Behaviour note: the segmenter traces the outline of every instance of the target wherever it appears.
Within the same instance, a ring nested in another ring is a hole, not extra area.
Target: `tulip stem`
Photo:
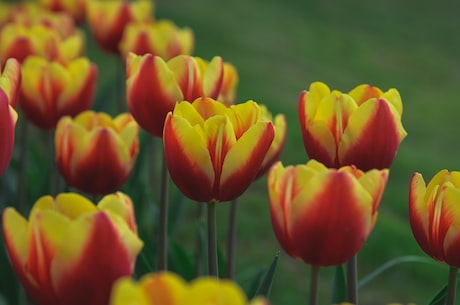
[[[446,305],[455,305],[456,297],[457,282],[457,278],[458,268],[454,267],[451,266],[449,272],[448,285],[447,296],[447,300]]]
[[[320,267],[316,266],[311,266],[310,285],[309,305],[317,305],[318,301],[318,295],[319,277],[319,273]]]
[[[158,254],[158,270],[167,270],[168,238],[168,204],[169,176],[165,158],[163,153],[163,158],[161,174],[161,189],[160,194],[159,217],[159,223]]]
[[[230,204],[230,212],[228,229],[227,244],[227,271],[226,275],[228,279],[233,279],[234,275],[235,263],[236,236],[236,227],[237,203],[237,199],[234,199]]]
[[[115,83],[117,87],[116,90],[118,96],[117,97],[117,109],[118,113],[121,113],[126,112],[125,91],[125,84],[126,80],[125,73],[125,65],[123,57],[119,56],[116,57],[118,63],[117,66],[116,81]]]
[[[217,248],[217,244],[216,221],[216,202],[211,202],[207,204],[207,235],[208,245],[207,243],[208,251],[208,275],[218,277],[218,271]]]
[[[347,301],[355,305],[359,304],[358,303],[357,274],[357,255],[355,255],[347,262],[346,266],[347,282]]]

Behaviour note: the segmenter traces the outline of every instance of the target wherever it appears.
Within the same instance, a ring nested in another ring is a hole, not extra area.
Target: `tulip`
[[[86,58],[82,57],[74,60],[65,65],[54,61],[49,61],[41,57],[29,56],[22,65],[22,75],[23,73],[21,107],[26,118],[40,128],[45,129],[54,129],[60,118],[67,115],[74,116],[83,111],[89,109],[92,105],[96,82],[97,71],[97,67]]]
[[[266,106],[260,105],[262,113],[261,114],[264,119],[268,121],[273,121],[275,130],[275,135],[272,143],[265,157],[261,167],[256,177],[257,178],[263,176],[278,159],[282,151],[286,139],[287,129],[287,125],[286,118],[283,114],[279,114],[275,116],[274,121],[272,114],[268,110]]]
[[[234,282],[227,280],[222,280],[212,277],[200,277],[187,284],[180,276],[170,272],[158,272],[144,275],[137,283],[130,278],[123,278],[118,280],[115,284],[111,296],[110,305],[126,305],[130,304],[145,305],[163,304],[174,305],[181,305],[185,304],[194,305],[212,304],[221,305],[227,304],[236,305],[269,305],[268,300],[262,297],[258,297],[249,302],[241,288]]]
[[[377,213],[388,177],[388,170],[371,170],[365,173],[353,166],[347,166],[336,169],[329,169],[315,160],[311,160],[305,165],[301,165],[284,167],[281,162],[276,163],[271,169],[268,176],[268,190],[272,223],[277,238],[284,250],[291,256],[310,265],[320,267],[325,266],[340,265],[352,258],[361,248],[374,227],[377,217]]]
[[[91,194],[104,194],[116,191],[126,182],[133,167],[138,151],[139,144],[138,135],[139,127],[129,114],[125,113],[119,115],[113,119],[105,113],[96,113],[92,111],[84,111],[73,119],[68,116],[62,118],[58,123],[55,136],[56,160],[59,170],[69,185],[81,191]]]
[[[131,23],[127,25],[122,39],[120,43],[120,50],[124,58],[130,51],[138,55],[143,55],[149,53],[161,57],[165,60],[168,60],[176,56],[184,54],[188,55],[192,53],[194,45],[194,38],[193,31],[188,28],[180,29],[172,22],[168,20],[161,20],[161,21],[145,23]]]
[[[139,0],[131,2],[124,0],[105,1],[93,0],[89,0],[87,7],[87,20],[90,26],[90,28],[97,42],[104,50],[115,54],[119,54],[119,44],[123,36],[124,31],[127,25],[132,22],[147,22],[152,20],[152,1],[148,0]]]
[[[221,91],[224,74],[224,67],[222,59],[216,56],[209,63],[197,57],[182,55],[173,58],[166,62],[160,57],[149,54],[141,56],[129,53],[127,57],[127,99],[129,110],[141,127],[151,134],[162,138],[164,124],[167,113],[173,110],[177,101],[193,101],[200,97],[208,97],[216,99]]]
[[[125,195],[120,193],[108,196],[121,198],[119,200],[105,199],[111,203],[96,206],[84,197],[74,193],[62,193],[55,197],[43,196],[34,205],[27,220],[11,207],[5,209],[2,216],[3,233],[6,249],[15,272],[21,283],[33,301],[39,305],[79,305],[84,304],[93,305],[108,304],[112,285],[118,278],[133,275],[136,258],[143,245],[136,232],[126,220],[126,215],[134,215],[132,201]]]
[[[217,202],[233,200],[238,197],[246,190],[257,174],[274,137],[274,128],[272,123],[261,119],[255,120],[260,112],[259,106],[252,101],[228,107],[210,98],[200,98],[191,103],[184,101],[176,104],[173,112],[168,113],[164,127],[164,136],[163,140],[166,163],[172,179],[185,196],[193,200],[203,202]]]
[[[223,81],[221,91],[217,99],[219,101],[228,106],[232,105],[235,103],[237,95],[237,87],[239,79],[238,73],[236,67],[230,63],[224,61],[224,70]]]
[[[40,24],[36,25],[28,26],[12,23],[4,26],[0,32],[0,63],[3,64],[9,58],[14,58],[22,63],[27,57],[32,55],[44,57],[49,60],[54,60],[64,63],[82,55],[83,50],[83,35],[81,31],[77,31],[71,35],[65,37],[61,37],[59,32],[55,29]]]
[[[441,170],[434,176],[427,186],[421,173],[414,173],[411,179],[409,195],[409,214],[410,222],[414,236],[422,250],[437,261],[442,262],[454,267],[460,267],[460,257],[458,254],[460,250],[460,213],[458,213],[458,208],[460,201],[460,172],[454,171]]]
[[[317,82],[310,85],[309,91],[303,91],[299,98],[299,115],[305,148],[310,158],[318,160],[327,166],[336,168],[347,165],[355,165],[360,169],[366,171],[374,168],[379,169],[389,168],[396,154],[397,148],[407,134],[401,123],[402,105],[400,95],[396,89],[391,89],[384,93],[377,88],[366,85],[357,87],[348,94],[330,90],[324,83]]]
[[[20,68],[18,61],[14,59],[9,59],[6,63],[2,74],[0,72],[0,176],[3,174],[10,162],[14,148],[15,128],[18,116],[14,108],[16,101],[17,93],[21,79]]]
[[[80,23],[84,20],[86,13],[86,8],[88,0],[38,0],[41,5],[49,10],[59,12],[64,12],[70,14],[74,18],[76,22]]]

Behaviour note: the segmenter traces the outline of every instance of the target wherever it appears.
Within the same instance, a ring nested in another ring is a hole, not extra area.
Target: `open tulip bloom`
[[[185,282],[180,276],[170,272],[158,272],[144,275],[137,283],[130,278],[122,278],[115,283],[111,297],[110,305],[125,305],[129,304],[144,305],[192,305],[215,304],[244,305],[269,305],[268,300],[258,297],[249,302],[240,287],[235,283],[229,280],[222,280],[212,277],[201,277],[196,279],[189,283]]]
[[[74,193],[63,193],[54,198],[50,196],[43,196],[34,205],[27,220],[13,208],[6,208],[3,213],[3,233],[7,252],[14,270],[26,291],[34,302],[39,305],[95,305],[108,304],[112,285],[118,278],[132,275],[137,256],[143,245],[137,234],[133,205],[129,197],[121,193],[108,195],[101,200],[97,206],[82,196]]]
[[[216,56],[209,63],[200,58],[184,55],[177,56],[165,62],[162,58],[151,54],[139,56],[129,52],[126,60],[127,70],[127,101],[130,112],[142,128],[154,136],[162,137],[164,124],[167,113],[172,111],[177,101],[193,101],[200,97],[208,97],[216,99],[221,92],[224,76],[224,63],[221,57]]]
[[[96,84],[97,70],[96,64],[91,63],[86,57],[81,57],[64,64],[54,61],[49,61],[42,57],[33,56],[29,56],[25,61],[22,66],[21,108],[26,118],[40,128],[45,129],[54,129],[60,118],[64,116],[74,116],[90,108],[92,104]]]
[[[388,170],[371,170],[367,172],[363,172],[352,166],[346,166],[339,169],[330,169],[315,160],[311,160],[305,165],[300,165],[284,167],[281,162],[276,163],[271,169],[268,176],[268,190],[270,202],[271,219],[276,236],[284,250],[291,256],[313,266],[330,266],[343,264],[355,255],[361,248],[374,227],[377,217],[378,209],[386,184],[388,176]]]
[[[164,148],[166,162],[172,179],[178,187],[188,198],[201,202],[217,202],[233,200],[241,195],[249,186],[260,169],[263,161],[274,137],[274,123],[261,119],[259,106],[252,101],[228,107],[210,98],[199,98],[192,103],[185,101],[176,104],[174,111],[168,114],[164,128]]]
[[[401,97],[396,89],[391,89],[383,93],[380,89],[367,85],[358,86],[347,94],[336,91],[331,91],[324,83],[316,82],[310,85],[309,91],[304,91],[300,94],[298,108],[304,143],[308,156],[321,162],[327,166],[337,168],[347,165],[354,165],[358,168],[366,171],[374,168],[379,169],[389,168],[396,154],[397,148],[407,134],[401,123],[402,107]]]
[[[138,133],[139,127],[130,114],[124,113],[112,118],[105,113],[98,113],[91,111],[84,111],[73,119],[68,116],[61,119],[57,126],[55,136],[56,162],[61,173],[69,185],[89,194],[105,194],[116,191],[126,182],[133,167],[138,153],[139,145]]]

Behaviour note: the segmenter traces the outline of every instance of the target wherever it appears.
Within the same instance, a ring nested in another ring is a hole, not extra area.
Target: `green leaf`
[[[182,246],[170,239],[168,257],[170,270],[181,275],[185,280],[189,281],[193,279],[195,274],[194,265],[191,257]]]
[[[361,288],[367,284],[378,276],[392,267],[393,267],[398,264],[403,263],[414,262],[432,264],[437,264],[431,259],[426,257],[416,256],[402,256],[390,260],[388,261],[365,277],[358,282],[358,288]]]
[[[347,298],[346,293],[346,278],[344,269],[343,265],[340,265],[335,267],[331,293],[331,304],[337,304],[343,302],[345,302]]]
[[[274,277],[274,276],[279,258],[280,252],[278,251],[275,256],[268,270],[265,274],[261,281],[257,290],[255,294],[255,296],[260,295],[266,297],[268,300],[270,294]]]
[[[447,283],[444,287],[439,290],[439,291],[433,298],[429,304],[430,305],[444,305],[446,301],[447,295]]]

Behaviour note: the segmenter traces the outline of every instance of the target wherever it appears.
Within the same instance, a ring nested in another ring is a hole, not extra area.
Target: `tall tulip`
[[[165,62],[162,58],[151,54],[140,56],[130,52],[127,57],[127,99],[129,110],[141,127],[154,136],[162,137],[164,124],[167,113],[173,110],[177,101],[193,101],[200,97],[208,97],[216,99],[221,91],[224,74],[224,66],[222,58],[216,56],[208,63],[200,58],[183,55],[177,56]]]
[[[115,283],[112,293],[110,305],[126,305],[130,304],[147,305],[161,304],[178,305],[188,304],[191,305],[214,304],[249,305],[267,305],[270,303],[264,298],[258,297],[249,302],[241,288],[234,282],[227,280],[222,280],[212,277],[200,277],[187,284],[180,276],[170,272],[158,272],[144,275],[137,283],[129,278],[122,278]]]
[[[14,270],[29,296],[39,305],[79,305],[83,304],[92,305],[108,304],[112,285],[120,277],[132,275],[137,256],[143,244],[137,235],[136,228],[132,226],[133,205],[129,197],[121,193],[108,195],[111,198],[105,198],[96,206],[84,197],[74,193],[63,193],[55,197],[43,196],[34,205],[27,220],[11,207],[3,211],[3,233],[7,252]]]
[[[420,173],[415,173],[412,177],[410,185],[409,200],[409,214],[412,230],[416,240],[424,252],[436,260],[447,264],[451,266],[460,267],[460,258],[458,254],[460,250],[460,213],[457,211],[460,203],[460,172],[454,171],[441,170],[435,175],[427,185]]]
[[[193,31],[189,28],[180,29],[171,20],[162,20],[154,22],[147,22],[141,23],[135,22],[128,24],[125,30],[119,48],[124,58],[130,51],[138,55],[143,55],[149,53],[167,60],[179,55],[188,55],[192,53],[194,45],[194,36]]]
[[[124,0],[107,1],[93,0],[89,0],[87,7],[87,20],[93,35],[101,48],[108,52],[119,54],[119,44],[122,38],[126,25],[132,22],[146,22],[152,20],[152,9],[153,5],[151,0],[139,0],[131,2]]]
[[[3,71],[0,75],[0,176],[2,175],[10,162],[14,148],[15,128],[18,116],[14,108],[16,101],[18,89],[21,81],[20,65],[16,59],[9,59],[4,67]]]
[[[125,113],[119,115],[113,119],[105,113],[96,113],[92,111],[84,111],[73,119],[67,116],[61,119],[57,126],[55,135],[56,153],[56,161],[60,171],[69,185],[84,192],[92,194],[106,194],[117,190],[126,182],[133,167],[138,151],[139,142],[138,137],[138,126],[129,114]]]
[[[74,116],[83,111],[89,109],[92,105],[96,82],[97,72],[97,66],[84,57],[78,58],[66,64],[62,64],[54,61],[49,61],[42,57],[29,56],[22,65],[22,73],[23,77],[21,95],[22,93],[21,108],[26,118],[39,127],[43,129],[54,129],[60,118],[67,115]]]
[[[388,177],[388,170],[371,170],[367,172],[363,172],[353,166],[347,166],[336,169],[330,169],[315,160],[311,160],[305,165],[301,165],[284,167],[279,161],[271,169],[268,176],[268,190],[270,202],[271,219],[276,236],[281,245],[290,256],[313,266],[325,266],[340,265],[347,261],[359,251],[374,227],[377,217],[378,210]]]
[[[460,172],[456,171],[441,170],[435,175],[427,185],[420,173],[414,173],[411,179],[409,194],[409,214],[410,222],[413,234],[416,240],[423,251],[434,259],[450,266],[446,303],[448,305],[454,305],[456,297],[458,268],[460,268],[460,260],[459,256],[460,246],[460,214],[459,210],[460,198]]]
[[[174,111],[168,114],[164,126],[164,147],[166,162],[172,179],[182,192],[190,199],[202,202],[216,202],[233,200],[238,197],[246,190],[257,174],[274,137],[274,128],[272,123],[264,120],[253,120],[260,112],[259,106],[252,101],[228,107],[210,98],[199,98],[192,103],[185,101],[176,104]]]
[[[359,86],[347,94],[336,91],[332,91],[323,83],[318,82],[311,84],[309,91],[304,91],[300,94],[298,107],[299,115],[305,148],[310,158],[318,160],[327,166],[336,168],[346,165],[354,165],[361,169],[366,171],[374,168],[379,169],[389,168],[396,154],[398,146],[407,134],[401,123],[402,107],[401,97],[396,89],[391,89],[383,93],[380,89],[366,85]]]

